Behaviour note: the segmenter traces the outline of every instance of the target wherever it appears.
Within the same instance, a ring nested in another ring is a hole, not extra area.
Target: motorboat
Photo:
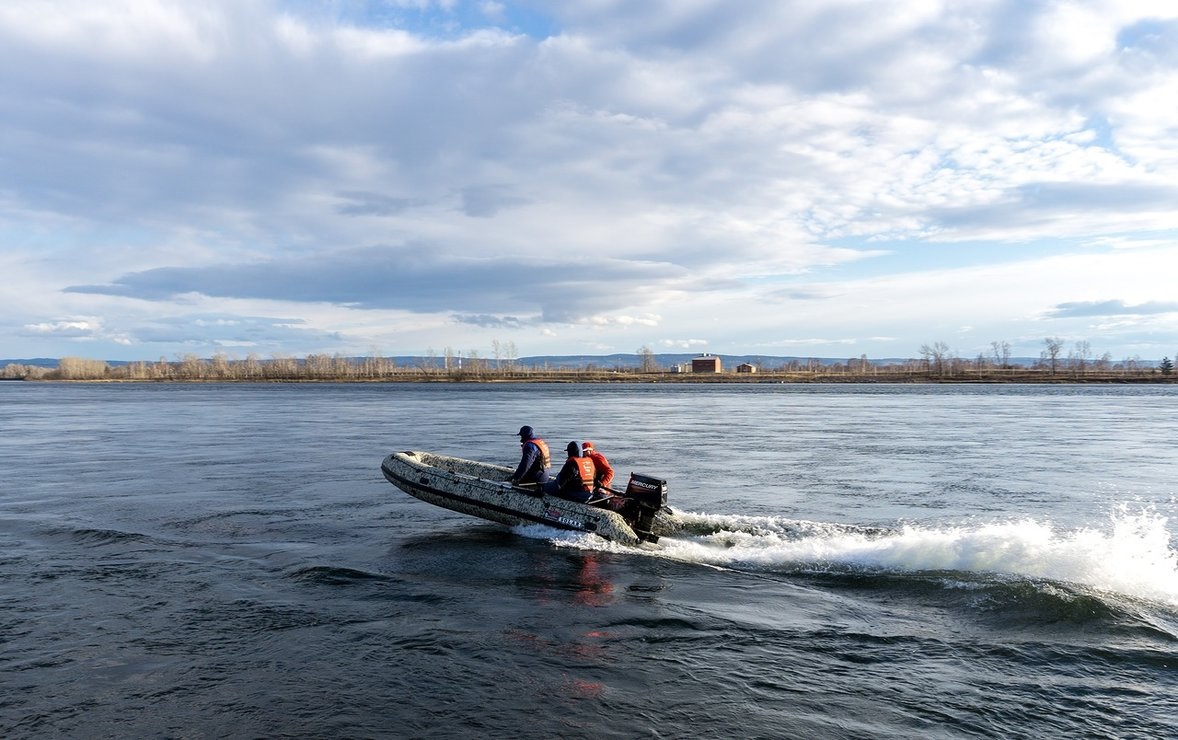
[[[657,542],[660,535],[675,531],[674,513],[667,505],[667,485],[665,480],[632,472],[625,491],[607,490],[582,503],[543,493],[539,485],[513,485],[509,479],[514,469],[504,466],[421,451],[403,451],[387,455],[381,465],[382,473],[389,482],[414,497],[443,508],[511,526],[541,524],[559,529],[591,533],[610,541],[626,545]]]

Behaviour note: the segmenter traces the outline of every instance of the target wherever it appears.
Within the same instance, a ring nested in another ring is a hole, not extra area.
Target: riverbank
[[[374,377],[347,375],[312,376],[301,374],[252,377],[181,376],[159,377],[120,377],[116,376],[67,378],[53,377],[53,373],[37,378],[9,378],[40,383],[277,383],[294,384],[351,383],[476,383],[621,384],[648,383],[684,384],[1169,384],[1178,383],[1178,375],[1150,371],[1134,373],[1056,373],[1029,371],[1003,372],[999,371],[961,372],[951,375],[937,375],[911,372],[845,373],[795,372],[740,373],[610,372],[563,371],[494,372],[475,373],[463,372],[402,371]]]

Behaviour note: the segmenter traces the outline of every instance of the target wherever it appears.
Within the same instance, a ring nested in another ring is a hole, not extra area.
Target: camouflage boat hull
[[[623,513],[588,504],[583,504],[552,496],[507,482],[513,470],[508,467],[419,451],[405,451],[387,455],[381,464],[382,473],[390,483],[420,500],[451,510],[511,526],[537,523],[561,529],[592,533],[614,542],[629,545],[657,541],[659,534],[676,530],[669,507],[658,505],[657,499],[643,507],[629,505],[622,507]],[[661,500],[665,505],[665,482]]]

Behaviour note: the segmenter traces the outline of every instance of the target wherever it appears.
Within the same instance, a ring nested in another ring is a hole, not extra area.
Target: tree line
[[[1012,364],[1010,343],[1003,341],[991,342],[988,352],[980,352],[972,360],[959,357],[945,342],[939,341],[922,345],[920,349],[921,361],[929,374],[939,377],[950,377],[960,374],[1001,371],[1033,371],[1046,372],[1052,376],[1067,374],[1074,377],[1097,375],[1135,375],[1158,372],[1166,377],[1173,373],[1173,364],[1168,356],[1159,361],[1156,368],[1136,355],[1124,358],[1117,363],[1107,351],[1097,358],[1087,340],[1076,340],[1069,350],[1065,340],[1058,337],[1047,337],[1042,340],[1043,346],[1038,361],[1029,365]]]
[[[114,365],[98,359],[62,357],[56,369],[12,363],[0,369],[0,378],[42,380],[215,381],[228,382],[450,380],[542,379],[565,380],[631,380],[662,376],[666,379],[692,380],[689,368],[659,366],[656,354],[645,345],[636,351],[634,363],[606,368],[591,362],[576,368],[537,367],[518,361],[514,344],[494,342],[490,358],[475,350],[462,353],[447,346],[440,354],[431,350],[406,367],[376,353],[362,358],[310,353],[302,359],[278,355],[264,359],[253,353],[241,360],[219,353],[208,359],[189,353],[172,360],[138,361]],[[1173,362],[1166,356],[1155,365],[1136,356],[1114,361],[1108,352],[1096,358],[1087,341],[1077,341],[1069,348],[1063,339],[1053,337],[1045,338],[1039,360],[1029,365],[1013,363],[1009,342],[993,341],[988,351],[963,359],[943,340],[921,345],[919,358],[883,363],[870,361],[866,355],[837,362],[815,358],[789,360],[775,366],[755,365],[756,379],[913,381],[918,380],[970,381],[1066,379],[1148,379],[1158,376],[1168,379],[1173,373]],[[755,379],[728,368],[714,380]]]

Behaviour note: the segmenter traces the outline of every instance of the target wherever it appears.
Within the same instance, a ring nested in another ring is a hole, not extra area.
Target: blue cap
[[[534,431],[532,427],[525,425],[520,428],[518,435],[523,439],[531,439],[534,435]]]

